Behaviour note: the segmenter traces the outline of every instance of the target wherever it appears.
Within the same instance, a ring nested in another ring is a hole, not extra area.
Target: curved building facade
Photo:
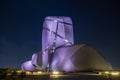
[[[104,70],[111,70],[112,68],[110,64],[104,59],[96,49],[91,46],[86,44],[82,44],[74,45],[73,28],[72,22],[71,18],[67,17],[47,16],[49,17],[46,17],[43,25],[42,38],[42,51],[38,53],[33,54],[31,60],[24,62],[21,67],[22,67],[22,70],[26,70],[33,71],[41,70],[41,67],[43,71],[47,71],[46,68],[48,68],[48,71],[63,71],[68,72],[77,71],[81,71]]]
[[[101,56],[99,52],[91,46],[87,44],[78,44],[80,45],[76,45],[65,47],[60,48],[56,49],[56,51],[52,59],[51,63],[51,67],[50,67],[52,71],[56,70],[57,71],[63,71],[67,72],[76,71],[87,71],[102,70],[112,70],[112,68],[110,64],[102,57],[104,56]]]
[[[52,54],[54,54],[56,48],[64,46],[72,45],[74,44],[73,31],[72,21],[71,18],[67,17],[59,17],[55,16],[51,17],[53,16],[49,16],[47,17],[46,17],[43,25],[42,38],[42,49],[43,53],[42,58],[42,65],[44,69],[48,66],[50,66],[50,63],[52,58]]]

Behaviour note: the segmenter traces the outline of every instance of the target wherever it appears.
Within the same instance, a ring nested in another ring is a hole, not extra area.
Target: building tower
[[[38,53],[33,54],[31,60],[24,62],[21,67],[22,67],[22,71],[23,70],[35,71],[42,67],[43,71],[49,71],[51,65],[51,61],[54,53],[55,53],[55,49],[58,48],[72,45],[74,44],[73,31],[72,21],[71,18],[67,17],[61,17],[53,16],[49,16],[47,17],[46,17],[43,25],[42,38],[42,51]],[[48,70],[47,69],[48,67]]]
[[[69,46],[74,44],[73,32],[73,28],[71,18],[67,17],[55,17],[49,16],[47,17],[46,17],[43,25],[42,40],[42,54],[43,52],[42,57],[42,65],[44,70],[48,67],[50,66],[51,58],[52,58],[52,54],[56,53],[55,52],[55,49],[60,47],[64,47],[69,45]]]
[[[99,51],[98,51],[93,47],[91,45],[85,44],[78,44],[74,45],[73,30],[73,28],[71,18],[67,17],[47,16],[49,17],[46,17],[43,25],[42,38],[42,51],[41,51],[38,53],[34,53],[32,56],[31,60],[24,62],[21,67],[22,67],[22,70],[35,71],[41,70],[42,69],[44,71],[59,71],[68,72],[83,71],[87,71],[104,70],[112,70],[112,66],[101,56]]]

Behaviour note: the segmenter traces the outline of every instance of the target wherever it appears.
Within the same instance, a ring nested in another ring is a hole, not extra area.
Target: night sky
[[[47,16],[68,16],[72,18],[74,27],[74,34],[75,44],[82,43],[86,43],[90,44],[95,47],[98,51],[100,51],[105,58],[110,62],[114,69],[120,69],[120,3],[116,0],[42,0],[0,0],[0,68],[5,68],[9,67],[16,68],[20,68],[23,62],[31,59],[32,54],[41,50],[42,25],[43,25],[44,18]]]

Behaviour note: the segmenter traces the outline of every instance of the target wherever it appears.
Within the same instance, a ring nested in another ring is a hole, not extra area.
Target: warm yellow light
[[[59,72],[57,71],[53,71],[52,74],[59,74]]]
[[[110,74],[110,72],[108,71],[103,72],[106,74]]]
[[[29,74],[27,75],[31,74],[31,73],[27,71],[26,74]]]
[[[55,78],[59,78],[59,75],[50,75],[50,77]]]
[[[16,72],[20,73],[23,71],[19,70]]]
[[[116,75],[116,76],[120,74],[119,72],[111,72],[111,75]]]
[[[38,70],[38,74],[41,74],[43,72],[39,71]]]
[[[37,73],[35,72],[31,73],[34,75],[37,75]]]
[[[100,72],[97,74],[102,75],[102,73]]]

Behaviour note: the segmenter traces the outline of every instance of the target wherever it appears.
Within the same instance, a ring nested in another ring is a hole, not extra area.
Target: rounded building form
[[[76,45],[65,47],[60,48],[56,49],[56,51],[53,55],[52,62],[51,60],[51,65],[50,67],[51,71],[63,71],[67,72],[76,71],[87,71],[102,70],[112,70],[112,68],[110,64],[103,58],[105,57],[102,57],[98,51],[91,46],[87,44],[79,44],[81,45]]]
[[[99,52],[94,48],[91,46],[87,44],[82,44],[74,45],[73,27],[72,21],[70,17],[60,16],[50,16],[46,17],[43,25],[42,38],[42,51],[39,52],[34,54],[33,55],[31,60],[25,62],[21,65],[22,69],[23,70],[36,71],[40,70],[47,71],[63,71],[67,72],[82,71],[86,71],[103,70],[112,70],[112,68],[110,64],[106,61],[104,57],[100,55],[100,52]]]
[[[36,69],[34,65],[33,65],[31,61],[28,61],[24,62],[21,66],[22,70],[32,71],[36,71]]]

